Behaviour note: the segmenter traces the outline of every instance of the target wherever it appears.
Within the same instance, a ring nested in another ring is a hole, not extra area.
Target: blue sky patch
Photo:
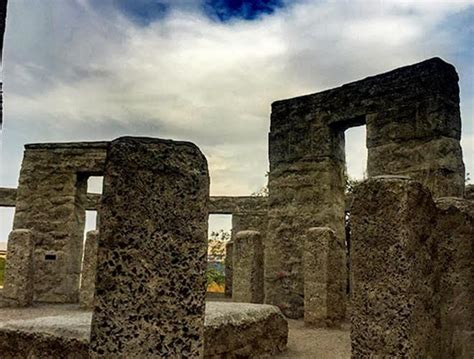
[[[275,10],[284,6],[284,0],[204,0],[204,10],[206,14],[212,18],[217,19],[220,21],[225,22],[234,19],[234,18],[248,20],[254,20],[265,14],[271,14],[275,12]]]
[[[165,16],[168,10],[168,5],[158,0],[114,0],[114,6],[120,10],[121,12],[132,20],[140,25],[146,26],[153,22],[162,18]]]

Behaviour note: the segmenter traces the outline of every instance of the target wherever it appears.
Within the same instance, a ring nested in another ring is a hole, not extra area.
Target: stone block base
[[[63,358],[84,359],[89,358],[88,354],[91,318],[91,312],[80,310],[78,306],[66,305],[45,305],[32,308],[20,309],[0,309],[0,318],[4,318],[0,323],[0,349],[1,357],[10,358]],[[288,324],[278,308],[267,305],[237,303],[207,302],[206,307],[206,313],[204,339],[204,358],[253,358],[270,357],[286,349],[288,334]]]

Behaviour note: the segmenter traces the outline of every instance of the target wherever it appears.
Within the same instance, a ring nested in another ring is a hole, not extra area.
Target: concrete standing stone
[[[97,263],[98,237],[99,232],[97,230],[93,230],[88,232],[87,231],[84,249],[84,255],[83,260],[81,281],[80,294],[80,304],[82,308],[92,308],[93,304],[94,295],[95,287],[95,279]]]
[[[438,319],[436,298],[434,289],[436,280],[435,270],[434,243],[429,237],[436,220],[436,208],[429,192],[419,183],[407,178],[393,177],[369,179],[356,188],[351,213],[352,236],[351,249],[353,290],[351,324],[352,356],[356,358],[376,357],[440,358],[438,332],[435,327]]]
[[[54,143],[25,145],[24,156],[20,173],[18,189],[16,195],[16,207],[13,229],[31,229],[35,246],[34,264],[35,302],[77,303],[79,299],[80,277],[84,236],[85,214],[87,199],[87,181],[89,176],[103,173],[108,142],[86,142],[82,143]]]
[[[203,343],[206,285],[207,246],[209,179],[206,159],[197,147],[191,143],[157,139],[125,137],[112,141],[108,150],[104,179],[94,306],[91,331],[90,357],[95,358],[99,357],[148,358],[199,358],[203,356]]]
[[[33,303],[34,285],[34,281],[33,277],[34,271],[33,263],[34,245],[32,234],[30,230],[22,229],[18,229],[10,232],[7,248],[7,252],[3,294],[6,299],[12,301],[15,306],[28,306]]]
[[[232,297],[232,291],[233,269],[233,241],[228,241],[226,244],[225,270],[225,295],[228,297]]]
[[[304,320],[305,324],[316,326],[338,326],[345,317],[345,298],[346,280],[344,267],[346,263],[344,243],[341,243],[333,230],[326,227],[317,227],[308,229],[303,254],[304,276]]]
[[[437,225],[433,234],[438,247],[438,271],[440,278],[439,284],[441,339],[441,357],[446,358],[474,358],[474,203],[466,199],[454,198],[441,198],[436,201],[438,209],[438,216]]]
[[[232,225],[231,242],[230,246],[232,246],[235,240],[236,235],[241,231],[249,230],[261,232],[262,243],[265,241],[268,222],[267,219],[267,212],[266,197],[251,197],[254,203],[249,203],[244,206],[242,206],[232,213]],[[226,261],[226,280],[226,288],[225,292],[228,297],[232,297],[232,257],[230,257],[229,261]],[[232,256],[232,248],[229,248],[231,251]]]
[[[270,171],[269,175],[268,224],[265,246],[265,302],[280,306],[286,315],[292,318],[303,317],[304,299],[302,253],[306,228],[314,227],[331,227],[340,239],[344,239],[345,131],[349,128],[362,125],[367,126],[368,170],[369,177],[387,174],[408,176],[421,182],[436,196],[462,196],[464,191],[464,167],[460,142],[461,126],[458,77],[454,67],[437,57],[419,63],[318,93],[274,102],[272,108],[269,142]]]
[[[259,303],[263,303],[264,298],[263,285],[263,246],[260,232],[256,231],[241,231],[236,234],[234,241],[233,256],[233,273],[232,296],[233,301],[238,302]]]

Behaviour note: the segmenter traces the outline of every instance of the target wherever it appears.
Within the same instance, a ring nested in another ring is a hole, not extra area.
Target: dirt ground
[[[288,319],[289,328],[288,347],[287,351],[274,357],[279,358],[295,359],[299,358],[316,359],[343,359],[350,358],[351,347],[350,344],[350,332],[349,325],[344,325],[342,329],[311,328],[305,327],[302,320],[294,320]]]

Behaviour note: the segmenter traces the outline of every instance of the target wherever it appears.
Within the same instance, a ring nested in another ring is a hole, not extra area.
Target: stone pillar
[[[300,318],[304,316],[304,280],[302,258],[306,230],[311,227],[329,227],[334,229],[337,237],[341,240],[345,238],[344,221],[345,197],[344,193],[345,183],[344,174],[345,170],[344,153],[344,132],[338,129],[333,129],[326,126],[317,126],[299,119],[297,128],[292,127],[293,123],[289,123],[285,113],[279,114],[279,105],[274,104],[272,111],[272,128],[269,141],[270,155],[268,229],[265,245],[265,303],[279,306],[285,315],[291,318]]]
[[[82,265],[82,271],[80,293],[80,306],[83,308],[89,309],[93,307],[93,303],[95,287],[95,279],[97,263],[98,235],[99,233],[96,229],[91,231],[87,232],[84,248],[84,253]]]
[[[251,209],[240,210],[232,214],[232,230],[231,235],[232,243],[234,243],[236,235],[241,231],[251,230],[260,232],[261,239],[263,244],[265,241],[267,228],[268,224],[267,213],[266,209],[262,210],[262,208],[253,208]],[[228,292],[226,289],[226,293],[228,296],[232,296],[232,279],[233,281],[232,272],[232,261],[229,261],[229,269],[230,273],[229,282],[230,287]],[[226,278],[226,285],[228,283]],[[226,274],[227,277],[227,271]]]
[[[36,144],[26,145],[20,175],[16,201],[16,208],[13,229],[31,229],[35,248],[34,262],[35,301],[65,303],[77,303],[79,299],[80,278],[84,231],[87,182],[89,174],[102,173],[104,165],[107,142],[88,143]]]
[[[439,358],[438,335],[435,327],[438,319],[435,295],[435,251],[434,244],[430,237],[432,228],[435,224],[436,208],[429,192],[420,183],[404,177],[387,176],[367,180],[356,188],[351,213],[352,239],[351,250],[353,293],[351,304],[351,337],[353,357],[376,357]]]
[[[10,233],[8,241],[3,293],[4,297],[14,305],[23,307],[31,305],[33,301],[34,286],[33,273],[34,275],[33,260],[34,246],[33,237],[31,231],[23,229],[17,229]]]
[[[305,242],[303,254],[304,274],[304,320],[305,324],[317,326],[337,326],[345,319],[345,291],[346,287],[345,264],[345,250],[344,243],[339,240],[332,229],[325,227],[316,227],[308,230]]]
[[[257,231],[241,231],[236,234],[234,241],[233,256],[233,273],[232,296],[233,301],[237,302],[258,303],[263,303],[264,298],[263,275],[263,247],[261,234]]]
[[[225,295],[228,297],[232,297],[232,292],[233,270],[233,244],[235,243],[231,240],[226,243],[226,248],[225,269]]]
[[[108,152],[104,178],[95,294],[91,331],[90,354],[91,358],[104,357],[176,357],[203,358],[206,282],[209,179],[206,159],[197,147],[191,143],[147,138],[123,137],[111,142]]]
[[[474,358],[474,241],[474,203],[465,199],[455,198],[441,198],[436,201],[438,209],[438,217],[436,229],[433,235],[438,246],[438,272],[440,276],[439,293],[440,298],[441,354],[442,358]]]

